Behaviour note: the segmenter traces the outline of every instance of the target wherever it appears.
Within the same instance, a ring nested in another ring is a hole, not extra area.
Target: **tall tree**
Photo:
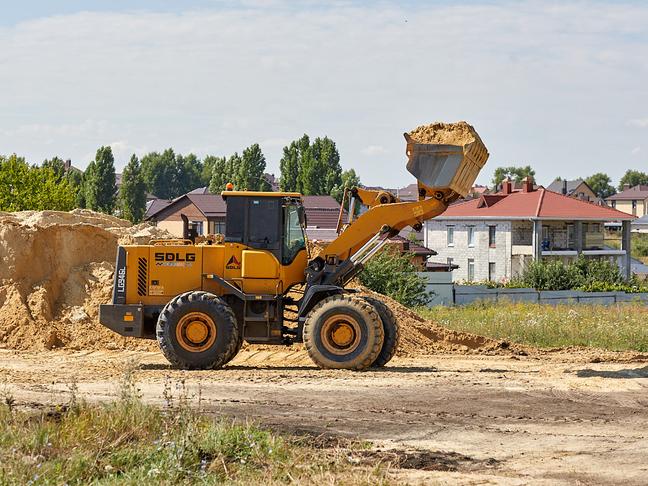
[[[152,152],[142,157],[141,164],[141,172],[148,191],[159,198],[166,199],[171,199],[181,194],[176,194],[175,189],[176,160],[174,150],[169,148],[161,154],[157,152]]]
[[[119,197],[120,201],[120,206],[122,213],[122,217],[134,223],[141,221],[146,210],[146,188],[141,171],[141,166],[139,160],[134,153],[123,171]]]
[[[115,206],[116,186],[116,179],[113,154],[110,146],[102,146],[97,151],[92,171],[88,176],[85,182],[86,200],[86,206],[90,209],[110,214],[113,212]]]
[[[305,135],[284,148],[283,156],[280,162],[281,175],[280,184],[282,190],[289,191],[296,191],[306,195],[330,195],[334,188],[341,184],[341,169],[339,153],[334,142],[329,137],[316,138],[311,145],[308,135]]]
[[[202,164],[198,158],[193,154],[191,153],[185,156],[178,154],[176,155],[175,166],[174,184],[173,191],[175,197],[186,193],[201,186],[202,184]]]
[[[637,170],[627,170],[623,177],[620,180],[618,188],[621,192],[626,184],[632,187],[638,185],[648,185],[648,174]]]
[[[532,168],[528,165],[523,167],[514,166],[504,167],[500,167],[496,168],[493,176],[492,181],[493,185],[496,186],[500,184],[504,179],[508,178],[517,182],[522,181],[526,176],[535,177],[535,172]]]
[[[333,188],[341,183],[341,176],[342,170],[339,161],[340,157],[335,144],[331,139],[325,137],[315,139],[310,148],[310,157],[304,158],[301,172],[302,180],[302,189],[304,194],[321,195],[326,195],[330,194]]]
[[[264,173],[266,166],[266,160],[258,144],[254,144],[243,150],[240,164],[238,170],[236,186],[242,189],[251,190],[269,190],[269,185],[264,177]]]
[[[228,168],[227,157],[206,156],[203,162],[205,167],[211,167],[211,174],[209,182],[209,190],[214,194],[218,194],[223,191],[224,191],[228,182],[232,182],[231,175],[227,170]]]
[[[604,199],[616,193],[616,189],[611,184],[611,178],[607,174],[599,172],[592,175],[588,177],[584,180],[589,187],[595,192],[598,197]]]
[[[280,162],[280,187],[282,191],[293,192],[303,192],[303,188],[301,178],[301,170],[304,159],[310,158],[310,139],[305,133],[301,138],[292,142],[283,149],[283,156]]]

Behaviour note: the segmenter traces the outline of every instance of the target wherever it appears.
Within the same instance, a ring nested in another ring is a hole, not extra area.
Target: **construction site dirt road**
[[[286,433],[309,434],[335,439],[341,437],[367,440],[372,442],[371,455],[401,464],[396,473],[408,483],[499,484],[645,484],[648,471],[646,460],[648,453],[648,363],[643,356],[626,361],[601,362],[586,351],[561,352],[540,356],[439,354],[425,357],[397,358],[384,369],[359,373],[342,370],[320,370],[305,360],[304,352],[250,348],[245,349],[227,368],[213,371],[181,371],[171,369],[160,353],[143,351],[28,351],[0,350],[0,392],[15,399],[18,407],[41,408],[69,401],[71,390],[88,401],[112,401],[119,392],[119,381],[125,370],[130,370],[145,401],[165,405],[165,395],[185,390],[192,403],[212,413],[244,420],[250,417],[261,424]]]

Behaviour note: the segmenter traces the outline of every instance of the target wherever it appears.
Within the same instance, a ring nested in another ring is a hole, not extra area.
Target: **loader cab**
[[[244,191],[226,191],[221,194],[227,204],[225,242],[242,244],[251,248],[262,250],[266,250],[274,255],[283,266],[290,265],[298,254],[307,247],[304,232],[306,224],[306,218],[299,193],[260,192]]]

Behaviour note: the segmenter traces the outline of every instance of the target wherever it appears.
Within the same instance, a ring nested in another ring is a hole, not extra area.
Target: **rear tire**
[[[178,295],[165,306],[159,316],[156,328],[157,340],[164,355],[173,366],[184,369],[212,369],[220,367],[236,355],[239,338],[239,331],[234,313],[228,304],[216,295],[201,291],[195,291]]]
[[[305,346],[311,359],[321,368],[362,370],[371,366],[378,356],[383,346],[384,334],[382,321],[377,311],[365,300],[352,294],[340,294],[325,298],[310,311],[305,321],[303,333]]]
[[[382,321],[384,334],[384,340],[382,348],[378,356],[371,366],[374,367],[384,367],[393,357],[397,350],[400,339],[400,332],[398,323],[392,311],[385,303],[378,299],[373,297],[365,296],[364,299],[376,309]]]

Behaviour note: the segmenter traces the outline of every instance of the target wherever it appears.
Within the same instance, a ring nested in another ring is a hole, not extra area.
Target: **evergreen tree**
[[[111,147],[107,146],[102,146],[97,151],[93,167],[91,172],[86,179],[85,186],[85,192],[86,204],[89,209],[106,213],[111,214],[115,208],[116,182],[114,160]]]
[[[122,181],[120,189],[120,205],[122,212],[122,217],[134,223],[141,221],[146,210],[146,189],[141,172],[141,166],[137,157],[134,153],[122,174]]]

